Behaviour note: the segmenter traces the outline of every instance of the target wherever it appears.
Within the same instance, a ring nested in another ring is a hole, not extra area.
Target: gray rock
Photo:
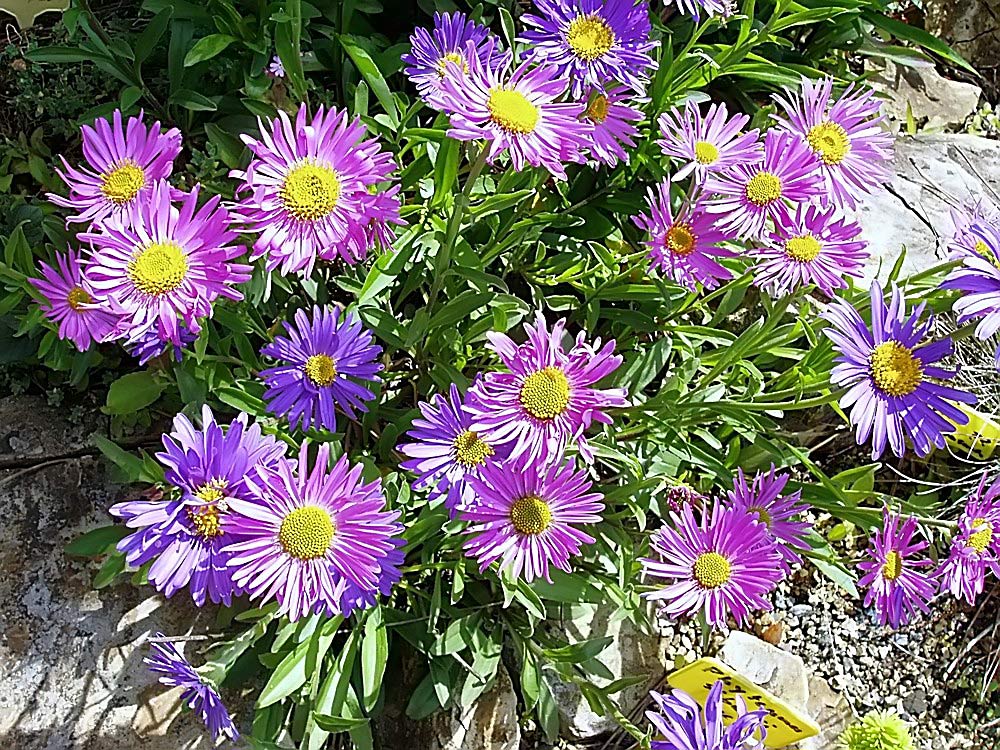
[[[929,32],[944,39],[960,54],[973,65],[981,70],[988,76],[992,73],[995,82],[997,61],[1000,57],[1000,0],[924,0],[922,7],[926,15],[925,26]]]
[[[915,120],[929,130],[961,127],[967,118],[977,110],[982,93],[977,85],[943,78],[930,63],[925,67],[906,67],[885,59],[869,58],[865,65],[872,69],[869,82],[884,98],[886,112],[897,128],[906,125],[908,108]]]
[[[807,707],[810,717],[820,726],[821,732],[818,736],[806,739],[798,744],[799,750],[828,750],[834,747],[838,737],[853,720],[854,714],[849,703],[843,695],[835,691],[824,678],[811,674],[808,680],[809,697]]]
[[[809,693],[807,673],[802,658],[772,645],[752,635],[734,630],[725,641],[719,654],[721,660],[748,679],[794,707],[807,709]]]
[[[903,706],[908,713],[915,715],[919,715],[927,711],[928,706],[927,693],[922,689],[917,689],[907,695],[902,701]]]

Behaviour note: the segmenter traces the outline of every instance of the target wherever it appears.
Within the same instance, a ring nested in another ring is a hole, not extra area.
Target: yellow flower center
[[[852,148],[845,128],[828,120],[810,128],[807,134],[807,140],[810,146],[826,165],[835,165],[841,163]]]
[[[225,480],[217,479],[204,484],[194,493],[197,498],[206,502],[217,502],[225,499],[225,494],[228,484]]]
[[[520,402],[527,412],[536,418],[542,420],[550,420],[562,414],[568,408],[570,391],[569,382],[560,368],[550,366],[527,376],[521,388],[519,398]]]
[[[750,515],[756,513],[758,518],[765,526],[770,527],[773,519],[769,513],[765,508],[758,506],[750,506],[747,511]]]
[[[713,589],[720,587],[729,581],[731,576],[731,565],[725,557],[716,552],[707,552],[699,555],[693,566],[693,574],[698,583],[705,588]]]
[[[492,121],[501,128],[509,133],[528,134],[534,131],[539,118],[539,110],[519,91],[495,88],[490,91],[487,107]]]
[[[125,160],[119,166],[100,176],[101,182],[100,191],[108,200],[117,205],[123,205],[133,200],[145,184],[145,174],[143,169],[131,160]]]
[[[303,560],[315,559],[326,554],[334,538],[335,528],[332,518],[326,510],[315,506],[304,506],[293,510],[282,521],[278,535],[281,546],[288,555]]]
[[[579,16],[571,22],[567,31],[567,41],[576,56],[585,61],[592,61],[604,55],[611,49],[615,42],[615,35],[613,30],[605,20],[596,14],[591,14],[584,16]]]
[[[460,52],[455,51],[444,54],[438,61],[437,65],[439,78],[446,78],[448,70],[448,63],[454,63],[458,65],[466,75],[469,71],[469,66],[463,55]]]
[[[800,262],[809,262],[814,260],[820,253],[822,248],[820,242],[810,233],[791,238],[786,241],[785,248],[787,256],[791,259]]]
[[[990,255],[990,249],[986,242],[982,240],[978,240],[974,246],[975,251],[981,255]]]
[[[217,506],[213,504],[201,507],[191,507],[187,508],[187,514],[195,533],[205,539],[211,539],[219,536],[223,534],[220,522],[220,512]]]
[[[93,298],[81,287],[75,286],[68,292],[67,300],[69,307],[75,312],[81,312],[82,305],[91,303]]]
[[[127,276],[140,291],[151,296],[157,296],[169,293],[180,287],[186,276],[188,269],[187,259],[181,247],[175,243],[168,242],[164,243],[154,243],[138,251],[127,265]]]
[[[985,519],[981,518],[974,520],[972,526],[975,530],[969,537],[966,543],[968,547],[973,548],[978,554],[983,554],[987,548],[992,542],[994,533],[992,524]]]
[[[676,255],[686,256],[693,252],[696,242],[696,237],[693,232],[693,227],[688,223],[681,223],[673,224],[665,235],[665,245],[670,252]]]
[[[753,204],[760,207],[766,206],[781,198],[783,187],[780,178],[770,172],[762,171],[754,175],[747,184],[745,190],[746,198]]]
[[[875,347],[870,357],[869,365],[872,377],[877,388],[890,396],[905,396],[915,391],[923,379],[922,365],[919,359],[915,357],[910,349],[895,341],[887,341]]]
[[[596,123],[600,124],[604,122],[608,116],[609,108],[607,97],[602,94],[598,94],[593,99],[588,106],[586,114],[589,119]]]
[[[542,499],[534,494],[517,499],[513,504],[510,511],[511,522],[517,531],[526,535],[538,535],[544,532],[550,525],[552,521],[552,513],[548,504]]]
[[[296,219],[302,221],[315,221],[328,215],[336,206],[340,196],[341,184],[336,172],[330,167],[306,161],[299,164],[291,169],[286,176],[279,193],[285,210]]]
[[[716,162],[720,155],[718,148],[713,144],[706,141],[697,141],[694,146],[695,158],[698,164],[705,165],[710,165]]]
[[[337,375],[336,365],[334,361],[330,356],[323,354],[318,354],[308,357],[303,367],[306,377],[310,382],[319,387],[326,387],[331,385],[334,381]]]
[[[901,576],[903,568],[903,562],[902,557],[897,551],[893,550],[886,555],[886,560],[882,567],[882,574],[883,578],[889,581],[893,581],[897,579]]]
[[[461,466],[472,467],[484,463],[489,456],[493,455],[494,451],[487,443],[480,439],[476,432],[467,430],[456,437],[453,444],[455,452],[455,459]]]

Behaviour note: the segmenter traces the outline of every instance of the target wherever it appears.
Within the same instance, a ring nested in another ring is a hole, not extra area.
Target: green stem
[[[807,409],[825,405],[837,399],[839,394],[834,392],[819,396],[795,401],[763,402],[718,402],[729,406],[736,407],[752,411],[763,411],[776,410],[783,411]]]

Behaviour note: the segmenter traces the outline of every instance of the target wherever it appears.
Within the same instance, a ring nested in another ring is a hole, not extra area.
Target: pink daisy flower
[[[758,162],[763,155],[763,147],[759,140],[759,130],[742,131],[751,119],[747,115],[738,113],[730,117],[726,105],[722,103],[712,103],[704,117],[696,103],[688,101],[682,110],[676,107],[660,115],[658,123],[663,138],[657,141],[663,153],[683,164],[675,175],[675,180],[680,180],[693,172],[695,181],[701,183],[708,174],[740,165]]]
[[[989,473],[985,471],[977,488],[967,499],[964,510],[959,522],[958,532],[952,541],[948,558],[933,575],[940,580],[940,592],[950,591],[956,598],[964,598],[971,607],[984,589],[986,573],[990,570],[996,578],[1000,578],[1000,481],[994,480],[987,489]]]
[[[620,162],[628,164],[629,154],[626,148],[634,149],[636,144],[634,139],[638,136],[638,130],[633,123],[642,120],[644,116],[639,110],[627,105],[630,100],[631,93],[623,87],[613,85],[608,87],[605,92],[591,90],[585,101],[586,105],[582,114],[584,122],[589,122],[592,126],[590,133],[592,140],[589,147],[591,155],[597,160],[612,168]]]
[[[100,303],[96,302],[84,285],[79,252],[71,249],[66,253],[56,255],[57,268],[40,261],[42,278],[29,279],[44,297],[41,308],[46,317],[58,324],[58,335],[60,339],[70,339],[79,351],[85,351],[92,343],[104,341],[116,326],[117,318]]]

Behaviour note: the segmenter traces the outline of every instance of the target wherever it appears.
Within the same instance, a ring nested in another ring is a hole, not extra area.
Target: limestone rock
[[[805,666],[801,657],[776,647],[748,633],[733,631],[726,639],[719,654],[720,659],[749,680],[796,708],[807,708],[809,697],[809,685]]]
[[[982,92],[976,85],[946,78],[937,73],[933,66],[921,67],[906,67],[887,60],[872,59],[866,63],[872,70],[871,85],[885,97],[886,112],[899,128],[906,123],[908,105],[916,122],[926,121],[923,127],[928,130],[937,130],[960,127],[970,115],[977,110]]]
[[[808,679],[809,698],[807,708],[809,716],[821,727],[821,734],[798,743],[799,750],[829,750],[834,747],[838,737],[854,719],[854,712],[844,696],[834,690],[824,678],[811,674]]]
[[[923,6],[926,16],[925,26],[929,32],[944,39],[961,55],[995,84],[998,71],[997,64],[1000,59],[1000,0],[924,0]]]

